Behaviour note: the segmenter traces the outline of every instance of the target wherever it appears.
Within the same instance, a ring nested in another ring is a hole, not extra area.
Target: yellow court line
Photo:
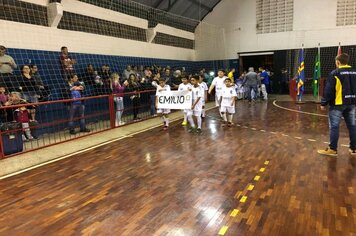
[[[254,185],[250,184],[247,189],[248,191],[252,191],[254,189]]]
[[[278,108],[293,112],[304,114],[317,116],[322,117],[329,117],[326,115],[315,113],[305,112],[297,110],[286,108],[279,105],[277,105],[277,100],[274,100],[273,105],[277,107]]]
[[[260,175],[259,177],[258,175],[254,177],[255,182],[256,181],[259,181],[260,179]]]
[[[240,200],[240,202],[244,203],[245,202],[247,201],[247,196],[243,196]]]
[[[264,172],[265,170],[265,168],[260,168],[259,172]]]
[[[231,212],[230,217],[235,217],[239,214],[239,210],[237,209],[235,209]]]
[[[269,161],[265,161],[264,164],[267,165],[269,164]]]
[[[221,235],[225,235],[226,231],[227,233],[228,227],[229,226],[223,226],[219,231],[219,233],[217,234]]]

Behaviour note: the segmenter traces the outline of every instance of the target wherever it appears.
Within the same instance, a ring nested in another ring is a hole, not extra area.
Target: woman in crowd
[[[118,74],[119,73],[114,73],[111,75],[110,82],[110,87],[112,91],[112,92],[115,96],[114,99],[116,110],[116,115],[115,126],[120,126],[125,124],[126,123],[122,121],[122,115],[124,110],[124,106],[123,95],[125,89],[128,84],[127,79],[121,86],[120,82],[120,78]]]

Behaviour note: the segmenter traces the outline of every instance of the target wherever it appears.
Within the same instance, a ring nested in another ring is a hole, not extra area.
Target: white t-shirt
[[[201,88],[203,89],[203,93],[204,95],[202,99],[204,102],[205,100],[205,91],[208,91],[208,87],[206,83],[204,81],[200,83]]]
[[[232,106],[231,106],[232,98],[233,97],[237,97],[236,91],[234,87],[233,86],[229,87],[227,87],[225,86],[222,90],[221,95],[222,99],[221,106],[227,107],[234,107]]]
[[[224,87],[225,87],[225,83],[224,83],[226,78],[228,77],[224,76],[221,78],[219,77],[215,77],[212,82],[212,85],[216,86],[215,87],[216,94],[219,95]]]
[[[192,105],[194,105],[195,101],[199,98],[200,98],[198,103],[196,105],[194,109],[195,110],[201,110],[202,108],[203,101],[204,95],[204,91],[200,85],[198,87],[194,87],[193,85],[192,90],[192,97],[193,95],[192,101],[193,101]]]
[[[162,87],[159,85],[158,84],[156,91],[156,96],[161,95],[162,95],[162,92],[167,92],[171,91],[170,86],[168,85],[164,85],[166,86]]]
[[[193,86],[189,83],[185,84],[183,83],[181,83],[178,88],[178,91],[186,91],[191,90]]]

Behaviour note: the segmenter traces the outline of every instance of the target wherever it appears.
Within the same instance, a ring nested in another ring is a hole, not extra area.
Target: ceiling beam
[[[173,7],[179,0],[169,0],[169,5],[167,9],[166,10],[168,13]]]
[[[157,8],[161,5],[164,0],[161,0],[157,1],[155,5],[151,6],[154,8]]]
[[[198,1],[200,0],[187,0],[189,1],[195,5],[200,7],[208,11],[209,13],[212,9],[210,7],[200,2]]]

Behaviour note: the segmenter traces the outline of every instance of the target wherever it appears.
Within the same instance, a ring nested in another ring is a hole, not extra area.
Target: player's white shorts
[[[165,114],[169,114],[170,113],[170,109],[158,109],[157,112],[158,114],[162,114],[160,113]]]
[[[189,116],[193,115],[197,117],[201,116],[202,114],[202,109],[200,108],[194,108],[196,109],[192,110],[191,109],[187,111],[187,115]]]
[[[227,106],[223,106],[220,108],[220,112],[225,113],[234,114],[235,112],[235,107]]]

